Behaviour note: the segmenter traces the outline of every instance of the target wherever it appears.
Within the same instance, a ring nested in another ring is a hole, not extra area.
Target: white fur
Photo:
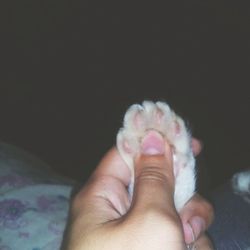
[[[236,193],[249,193],[250,195],[250,170],[246,170],[246,171],[238,173],[233,176],[233,183],[232,181],[233,188]]]
[[[134,104],[127,111],[124,118],[123,128],[120,129],[117,135],[117,145],[119,152],[131,171],[132,178],[130,187],[129,187],[131,194],[133,193],[134,173],[134,168],[133,159],[136,154],[139,153],[141,140],[146,135],[149,130],[154,130],[160,133],[174,148],[174,163],[175,185],[174,202],[178,212],[193,195],[195,190],[195,162],[191,147],[191,137],[186,128],[183,120],[172,111],[166,103],[160,102],[155,103],[148,101],[144,101],[142,105]]]

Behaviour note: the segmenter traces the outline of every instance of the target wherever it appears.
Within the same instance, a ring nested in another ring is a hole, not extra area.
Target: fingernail
[[[192,228],[195,238],[196,239],[198,238],[202,231],[203,232],[205,229],[205,221],[201,218],[196,216],[192,218],[189,222]]]
[[[141,150],[142,154],[149,155],[160,155],[164,154],[165,147],[165,143],[163,138],[158,132],[154,131],[151,131],[146,134],[146,135],[142,140],[141,146]]]
[[[195,235],[191,225],[189,224],[191,223],[185,223],[183,226],[184,234],[185,238],[185,242],[188,244],[190,244],[195,241]]]

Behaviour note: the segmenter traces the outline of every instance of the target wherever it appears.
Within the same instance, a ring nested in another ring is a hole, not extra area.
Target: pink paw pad
[[[165,153],[166,145],[166,141],[170,144],[173,154],[173,167],[175,179],[175,188],[174,199],[176,208],[179,212],[188,199],[192,196],[195,189],[195,162],[191,148],[191,136],[186,128],[183,120],[177,115],[170,108],[166,103],[160,102],[152,103],[154,102],[145,101],[141,105],[135,104],[130,107],[125,114],[123,126],[119,131],[117,135],[117,147],[123,159],[131,171],[131,182],[128,189],[132,197],[133,192],[134,178],[134,159],[138,154],[157,155],[161,155]]]

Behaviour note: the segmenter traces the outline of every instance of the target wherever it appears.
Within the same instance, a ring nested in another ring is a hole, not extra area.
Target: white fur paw
[[[249,193],[250,195],[250,170],[246,170],[246,171],[235,174],[232,179],[232,184],[233,190],[237,193]]]
[[[232,179],[232,185],[235,192],[244,193],[250,193],[250,170],[242,172],[241,172],[234,175]]]
[[[180,210],[186,202],[190,199],[194,192],[195,188],[195,163],[191,147],[191,137],[186,128],[183,120],[172,111],[166,103],[160,102],[155,103],[148,101],[144,101],[142,105],[134,104],[127,111],[124,118],[123,128],[120,129],[117,136],[117,147],[122,157],[127,164],[131,171],[132,178],[130,188],[131,195],[133,191],[134,171],[133,158],[141,152],[141,142],[145,136],[151,136],[150,140],[155,141],[155,146],[157,149],[157,141],[164,139],[172,146],[174,153],[173,158],[174,162],[175,188],[174,200],[177,210]],[[149,148],[149,154],[156,154],[152,148]]]
[[[246,201],[250,203],[250,170],[246,170],[248,171],[241,172],[234,175],[232,179],[232,186],[235,193],[241,196]]]

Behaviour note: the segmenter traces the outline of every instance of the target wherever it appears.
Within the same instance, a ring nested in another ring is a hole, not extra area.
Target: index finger
[[[112,147],[108,152],[103,158],[96,169],[95,170],[93,174],[96,177],[105,176],[109,176],[119,180],[126,186],[128,186],[130,182],[131,178],[131,173],[128,167],[121,157],[116,147]]]
[[[91,221],[91,225],[99,224],[116,219],[126,212],[129,206],[129,201],[128,194],[126,189],[130,182],[130,171],[121,158],[116,148],[113,148],[108,151],[100,162],[95,170],[81,190],[75,195],[71,208],[72,214],[77,217],[78,216],[87,220],[85,221]]]
[[[181,211],[180,214],[184,230],[185,238],[186,242],[189,243],[193,241],[193,236],[197,239],[200,235],[206,231],[212,222],[214,217],[214,213],[212,205],[205,199],[196,193],[186,204]],[[192,229],[192,232],[189,230]]]

